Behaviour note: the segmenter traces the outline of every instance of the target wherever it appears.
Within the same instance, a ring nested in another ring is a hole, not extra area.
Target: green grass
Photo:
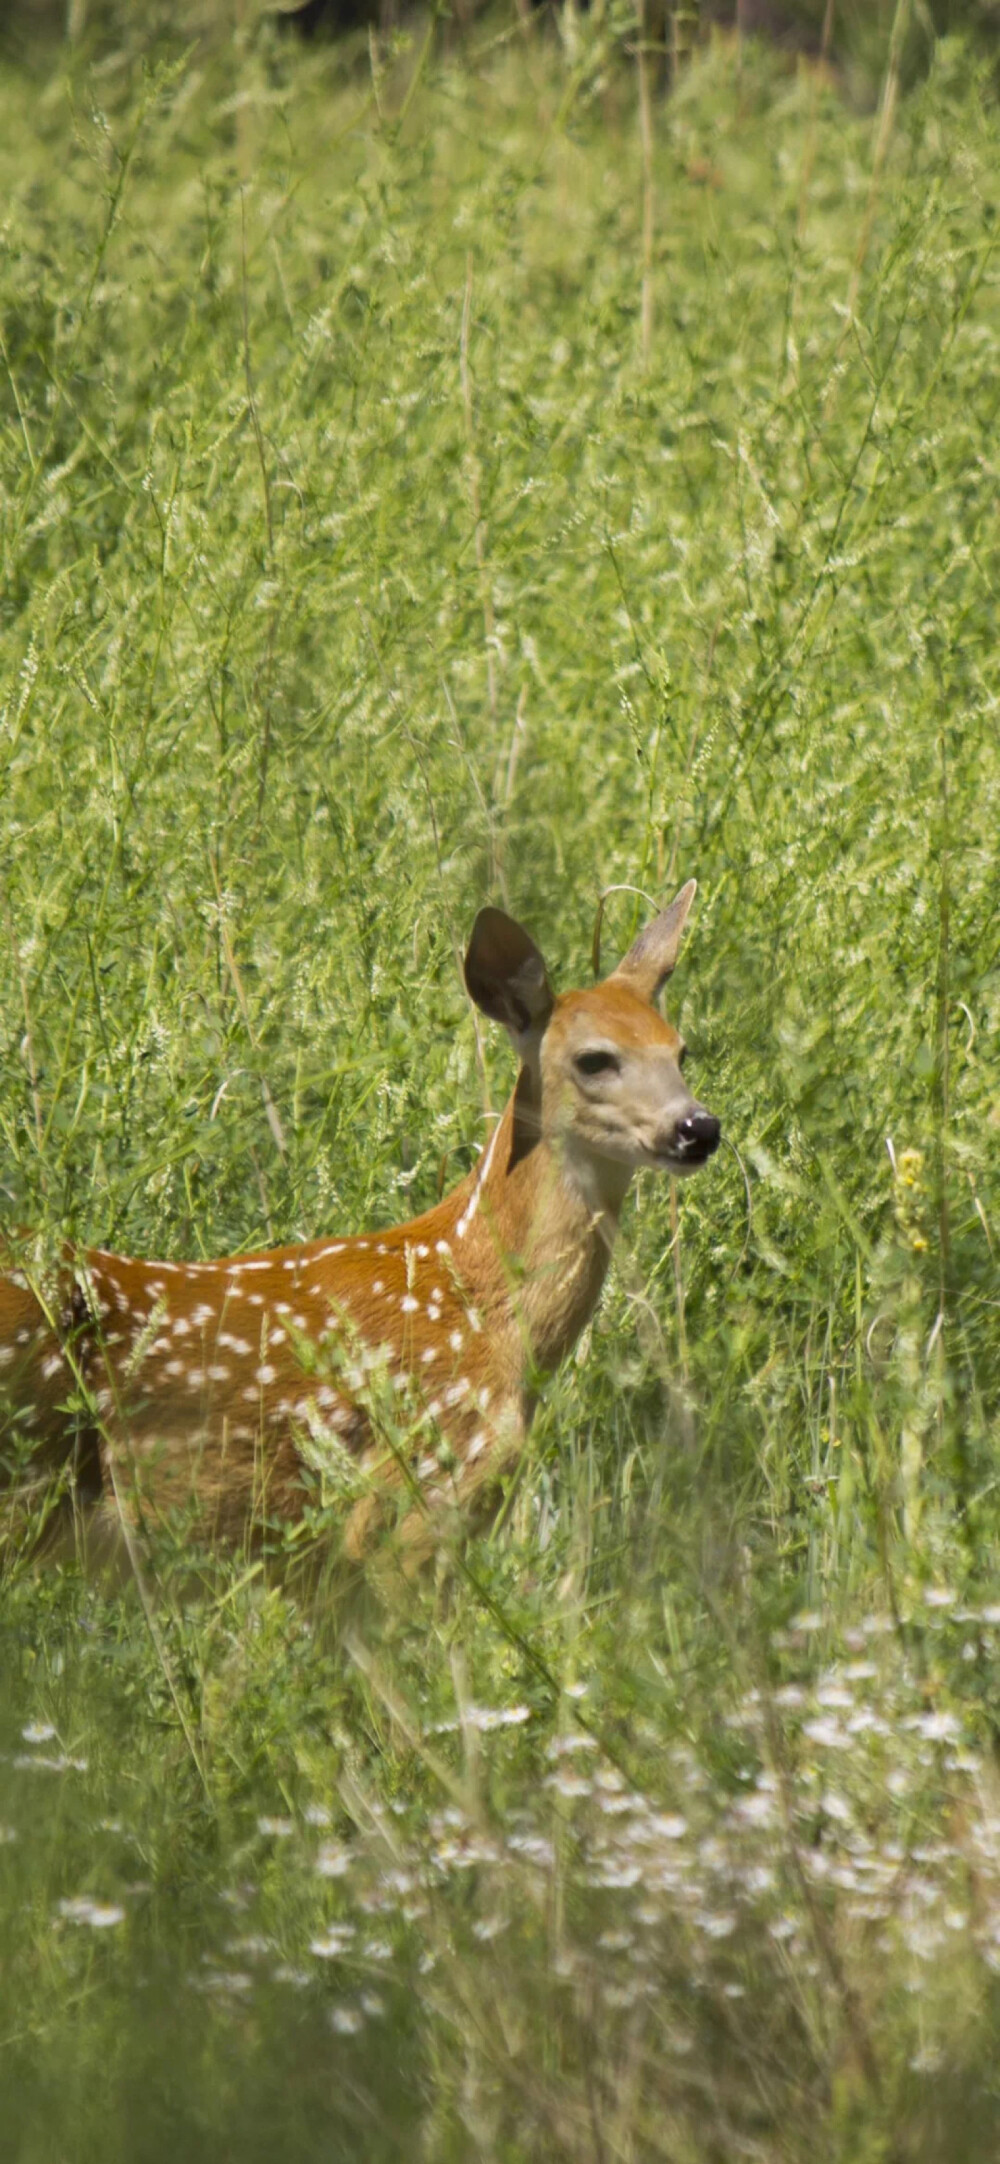
[[[420,2156],[430,2159],[981,2159],[1000,2126],[998,1122],[998,115],[956,46],[905,104],[874,179],[872,123],[759,52],[715,44],[656,116],[652,341],[642,354],[642,175],[632,76],[585,21],[577,56],[483,26],[464,55],[402,43],[372,80],[367,57],[250,43],[48,81],[0,74],[0,757],[3,779],[0,1083],[5,1221],[146,1253],[194,1256],[409,1216],[464,1170],[482,1140],[483,1084],[456,961],[476,907],[494,897],[528,921],[561,984],[587,981],[597,896],[618,881],[663,898],[693,872],[701,894],[670,1004],[731,1147],[681,1193],[676,1248],[666,1184],[640,1183],[588,1355],[555,1378],[500,1530],[418,1585],[296,1587],[279,1561],[193,1558],[183,1536],[141,1554],[142,1591],[4,1549],[0,1787],[5,2163]],[[622,949],[642,905],[608,904],[604,953]],[[510,1086],[508,1051],[486,1045],[492,1103]]]

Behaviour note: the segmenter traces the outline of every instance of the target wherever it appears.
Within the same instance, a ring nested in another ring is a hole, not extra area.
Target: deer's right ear
[[[645,1001],[653,1003],[675,966],[685,924],[697,890],[697,881],[690,879],[671,903],[640,935],[613,973],[611,980],[625,981]]]
[[[540,1034],[548,1022],[554,1003],[543,957],[524,928],[502,911],[489,906],[478,912],[464,963],[465,982],[471,997],[484,1014],[506,1027],[520,1050],[530,1036]]]

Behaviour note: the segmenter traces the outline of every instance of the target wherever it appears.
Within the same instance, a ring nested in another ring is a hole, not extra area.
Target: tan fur
[[[562,1360],[591,1316],[601,1291],[627,1185],[637,1164],[659,1161],[692,1112],[717,1131],[680,1080],[680,1039],[650,1002],[676,950],[693,887],[652,927],[605,984],[553,1000],[540,956],[521,929],[492,911],[478,921],[466,970],[474,997],[509,1027],[522,1059],[517,1086],[476,1167],[434,1210],[391,1230],[192,1264],[138,1261],[96,1249],[67,1259],[49,1297],[20,1269],[0,1278],[0,1381],[13,1415],[43,1462],[64,1459],[75,1432],[66,1403],[76,1395],[75,1446],[81,1468],[100,1471],[106,1496],[133,1518],[195,1503],[203,1520],[226,1537],[271,1520],[299,1518],[325,1485],[309,1468],[339,1467],[344,1476],[346,1550],[359,1555],[388,1510],[402,1513],[407,1540],[421,1541],[429,1513],[480,1502],[517,1459],[530,1419],[536,1380]],[[580,1075],[580,1054],[620,1062],[611,1076]]]

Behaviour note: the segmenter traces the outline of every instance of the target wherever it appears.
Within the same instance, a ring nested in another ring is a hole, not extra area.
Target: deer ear
[[[477,914],[465,960],[464,971],[468,993],[484,1014],[505,1026],[520,1049],[531,1034],[540,1034],[548,1022],[554,1003],[543,957],[526,931],[517,922],[496,908],[486,907]]]
[[[686,921],[697,890],[697,882],[692,878],[684,886],[674,900],[639,936],[612,974],[612,981],[623,981],[643,999],[652,1004],[674,969]]]

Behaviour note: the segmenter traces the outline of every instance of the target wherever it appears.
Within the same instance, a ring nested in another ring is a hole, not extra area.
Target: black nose
[[[685,1157],[701,1160],[712,1154],[718,1147],[721,1131],[719,1119],[700,1108],[696,1108],[676,1124],[675,1132],[677,1149]]]

